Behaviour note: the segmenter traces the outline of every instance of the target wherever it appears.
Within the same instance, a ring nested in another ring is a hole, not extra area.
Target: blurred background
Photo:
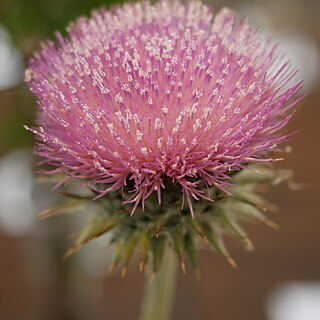
[[[51,206],[60,199],[50,191],[50,186],[39,185],[34,178],[33,136],[22,128],[23,124],[32,125],[35,112],[35,100],[23,83],[23,73],[28,59],[40,40],[52,36],[55,30],[63,31],[68,22],[100,5],[109,6],[116,1],[97,0],[0,0],[0,260],[0,320],[54,320],[110,319],[115,320],[126,320],[137,319],[145,279],[133,262],[126,279],[121,279],[118,274],[105,278],[107,268],[113,252],[107,248],[103,239],[94,242],[65,262],[62,257],[69,245],[73,232],[77,231],[87,218],[86,213],[43,220],[37,218],[38,212]],[[284,185],[272,189],[268,198],[281,208],[281,214],[270,217],[282,226],[279,233],[262,226],[246,226],[257,249],[252,253],[245,252],[236,244],[229,240],[230,249],[239,266],[237,270],[231,269],[221,257],[206,250],[201,251],[200,260],[202,280],[198,282],[192,272],[179,276],[179,281],[173,319],[256,320],[320,320],[320,213],[319,209],[320,153],[319,145],[320,133],[320,0],[245,0],[216,0],[208,3],[216,10],[224,6],[231,6],[281,43],[281,47],[300,70],[299,77],[304,79],[304,91],[310,94],[298,107],[297,115],[290,125],[291,129],[301,128],[301,132],[290,144],[293,150],[279,166],[295,170],[295,180],[304,185],[304,189],[292,192]]]

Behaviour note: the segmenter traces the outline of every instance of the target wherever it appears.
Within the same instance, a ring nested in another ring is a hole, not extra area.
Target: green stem
[[[164,256],[159,272],[155,275],[155,279],[152,280],[148,279],[146,280],[144,296],[142,302],[142,306],[141,315],[139,320],[170,320],[174,304],[177,275],[177,258],[175,254],[171,248],[166,247]]]

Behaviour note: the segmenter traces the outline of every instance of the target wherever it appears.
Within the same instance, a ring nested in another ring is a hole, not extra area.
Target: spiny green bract
[[[231,180],[234,186],[228,188],[232,195],[231,197],[215,187],[210,189],[214,202],[202,201],[194,202],[195,214],[194,219],[186,209],[181,209],[180,192],[179,187],[174,186],[170,183],[166,184],[167,189],[161,207],[155,198],[146,203],[144,211],[139,207],[135,215],[130,216],[131,208],[122,204],[121,195],[113,193],[96,201],[99,207],[99,212],[82,228],[73,245],[64,255],[68,257],[90,241],[108,232],[111,236],[111,244],[116,246],[114,260],[109,269],[110,272],[121,265],[121,275],[125,275],[129,264],[134,254],[138,252],[140,261],[139,268],[142,272],[146,265],[150,266],[154,274],[159,270],[164,252],[169,247],[175,251],[180,261],[182,271],[186,272],[186,259],[199,274],[197,252],[202,242],[225,257],[231,266],[236,267],[236,263],[230,255],[224,244],[224,235],[230,235],[239,240],[245,249],[249,250],[253,249],[253,245],[240,223],[246,221],[259,221],[277,229],[277,225],[265,216],[264,211],[273,211],[277,208],[263,199],[258,191],[260,185],[280,182],[291,178],[291,172],[287,170],[274,170],[265,166],[256,165],[235,173],[230,172]],[[84,206],[91,203],[92,194],[82,195],[63,193],[67,198],[65,202],[53,209],[44,212],[40,215],[44,217],[55,215],[71,209],[75,212],[78,205]]]

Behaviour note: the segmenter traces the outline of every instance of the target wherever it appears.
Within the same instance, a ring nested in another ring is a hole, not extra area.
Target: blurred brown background
[[[21,82],[25,62],[37,45],[39,40],[52,35],[55,29],[62,30],[67,22],[80,14],[87,14],[92,7],[110,2],[95,0],[62,1],[46,0],[0,0],[0,257],[0,320],[68,320],[97,319],[126,320],[137,319],[143,290],[144,278],[137,270],[134,262],[126,278],[122,279],[117,275],[104,277],[113,251],[106,249],[103,240],[91,244],[66,262],[61,257],[70,243],[68,239],[86,217],[84,212],[77,217],[62,217],[41,221],[36,217],[39,210],[50,207],[58,199],[50,192],[50,188],[37,185],[33,179],[32,136],[22,129],[23,123],[32,124],[35,108],[35,100]],[[245,1],[217,0],[210,4],[217,10],[223,6],[230,6],[249,18],[252,23],[258,25],[282,44],[283,48],[301,70],[300,77],[305,79],[304,91],[309,92],[308,96],[298,107],[297,115],[290,125],[291,129],[301,128],[301,132],[290,144],[293,150],[279,166],[294,169],[296,181],[304,184],[304,190],[291,192],[285,184],[272,189],[268,197],[281,208],[281,214],[270,217],[282,226],[279,233],[262,226],[248,225],[247,229],[257,249],[251,253],[244,252],[234,241],[229,241],[230,249],[240,268],[232,270],[221,257],[203,249],[200,259],[203,280],[197,281],[192,272],[179,276],[179,281],[173,319],[258,320],[320,320],[320,213],[319,209],[320,153],[319,145],[320,131],[320,48],[320,1],[295,0]]]

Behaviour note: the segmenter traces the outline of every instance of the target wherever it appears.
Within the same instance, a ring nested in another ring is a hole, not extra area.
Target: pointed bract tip
[[[52,214],[53,216],[54,210],[52,209],[47,209],[43,211],[38,214],[38,216],[40,219],[44,219],[50,217]]]
[[[232,268],[236,269],[238,267],[236,262],[235,261],[231,256],[228,256],[226,257],[227,261]]]
[[[127,266],[123,266],[121,270],[121,278],[125,278],[127,274]]]
[[[254,246],[251,240],[246,236],[243,239],[243,240],[245,247],[246,250],[250,251],[254,250]]]
[[[183,273],[184,274],[186,274],[186,264],[184,259],[183,257],[180,261],[180,266]]]
[[[142,258],[139,263],[139,271],[142,272],[144,271],[145,266],[145,262]]]
[[[276,231],[279,231],[280,230],[280,226],[276,223],[273,221],[269,219],[265,218],[263,222],[269,227]]]
[[[114,270],[116,266],[115,262],[112,262],[108,269],[107,274],[108,272],[108,275],[112,273]]]
[[[70,248],[64,253],[63,258],[63,259],[67,259],[77,251],[81,248],[81,245],[76,245],[78,246],[74,246]]]

